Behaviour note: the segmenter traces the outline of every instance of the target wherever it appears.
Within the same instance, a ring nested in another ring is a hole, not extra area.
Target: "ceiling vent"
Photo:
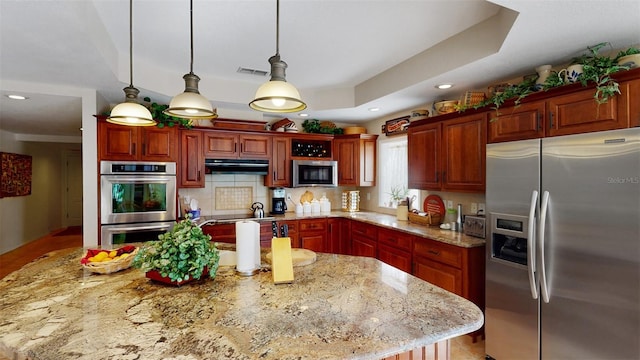
[[[239,67],[237,71],[238,73],[251,75],[260,76],[264,77],[264,76],[268,75],[268,71],[254,69]]]

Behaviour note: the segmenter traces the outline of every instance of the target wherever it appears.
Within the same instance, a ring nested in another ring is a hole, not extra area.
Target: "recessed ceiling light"
[[[374,107],[367,109],[372,112],[375,112],[380,110],[381,109],[377,107]]]
[[[448,89],[454,86],[452,85],[454,84],[440,84],[435,86],[437,87],[435,88],[442,89]]]
[[[306,113],[300,113],[299,116],[302,117],[307,117],[310,115]]]
[[[8,98],[15,100],[23,100],[27,99],[27,97],[19,95],[13,94],[7,95]]]

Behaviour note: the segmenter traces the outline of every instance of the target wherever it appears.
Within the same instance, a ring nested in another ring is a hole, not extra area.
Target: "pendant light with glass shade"
[[[199,77],[193,73],[193,0],[190,0],[190,29],[191,43],[190,47],[191,51],[190,72],[182,77],[185,81],[185,91],[173,97],[168,108],[163,112],[168,115],[188,119],[213,119],[219,117],[210,102],[203,96],[199,92],[198,87]]]
[[[288,65],[280,59],[279,48],[279,0],[277,0],[276,13],[276,54],[268,59],[271,66],[271,77],[270,81],[260,86],[257,91],[254,100],[249,103],[250,108],[263,112],[276,113],[286,113],[304,110],[307,106],[301,99],[298,90],[291,84],[286,81],[285,76],[285,71]]]
[[[130,56],[130,85],[123,89],[126,96],[126,101],[117,105],[111,110],[110,116],[107,118],[107,122],[123,125],[132,126],[154,126],[156,123],[148,109],[137,102],[137,97],[139,93],[139,90],[133,86],[133,0],[130,0],[130,16],[129,20],[130,24],[129,40],[130,44],[129,50]]]

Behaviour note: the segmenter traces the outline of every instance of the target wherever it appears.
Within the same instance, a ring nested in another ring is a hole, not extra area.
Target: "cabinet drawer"
[[[300,232],[319,231],[326,231],[327,227],[327,220],[325,219],[308,219],[306,220],[300,220],[299,223],[299,227],[298,231]]]
[[[405,272],[410,273],[412,272],[412,262],[410,253],[392,248],[383,244],[378,244],[378,259],[383,262],[387,264],[395,267]]]
[[[414,255],[420,256],[460,268],[462,267],[463,250],[455,246],[450,245],[427,239],[417,238],[414,243]]]
[[[211,225],[204,225],[202,228],[203,233],[207,234],[211,236],[211,241],[218,242],[235,243],[236,239],[235,232],[235,224],[215,224]]]
[[[288,229],[288,233],[291,235],[293,234],[297,234],[299,230],[299,226],[298,221],[293,220],[291,221],[278,221],[277,223],[279,231],[282,225],[287,225]]]
[[[378,227],[373,225],[357,221],[353,221],[351,227],[352,233],[357,233],[374,240],[376,240],[379,229]]]
[[[413,238],[411,235],[398,231],[383,229],[379,229],[377,238],[379,243],[383,243],[390,246],[394,248],[411,251]]]

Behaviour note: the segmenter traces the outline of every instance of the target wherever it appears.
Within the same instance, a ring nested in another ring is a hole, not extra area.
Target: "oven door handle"
[[[151,223],[147,225],[136,224],[129,226],[119,225],[121,224],[115,225],[116,224],[110,225],[102,225],[105,227],[114,226],[114,229],[117,225],[117,230],[119,231],[136,232],[152,230],[164,230],[169,229],[173,227],[174,223],[160,224],[155,223]]]

